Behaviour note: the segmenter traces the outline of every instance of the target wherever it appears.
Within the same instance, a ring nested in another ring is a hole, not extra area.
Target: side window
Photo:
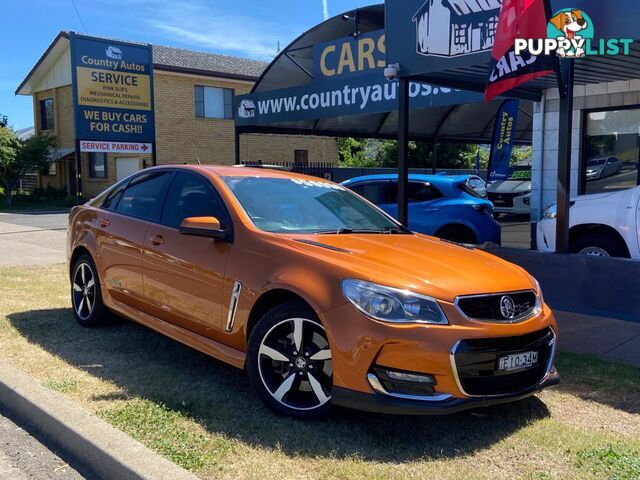
[[[125,189],[129,182],[128,178],[127,180],[115,185],[107,194],[105,199],[103,203],[101,204],[102,208],[114,211]],[[100,205],[99,197],[96,198],[97,205]]]
[[[409,203],[413,203],[424,202],[434,200],[443,196],[442,193],[430,184],[421,182],[410,182],[408,190],[408,199]]]
[[[220,196],[208,180],[196,174],[179,172],[175,177],[169,189],[162,217],[162,223],[173,228],[178,228],[185,218],[208,216],[216,217],[224,229],[228,220],[227,210]]]
[[[351,190],[373,203],[377,205],[385,202],[381,201],[383,200],[384,186],[386,184],[371,182],[353,186]]]
[[[148,220],[154,220],[158,218],[161,205],[160,200],[167,182],[172,175],[168,172],[159,171],[140,175],[132,179],[122,194],[120,200],[115,206],[115,210],[120,213],[137,217]]]

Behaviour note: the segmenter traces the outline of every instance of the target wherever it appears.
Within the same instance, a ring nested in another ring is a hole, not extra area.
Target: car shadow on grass
[[[83,328],[76,323],[70,309],[49,309],[9,314],[9,321],[27,340],[42,347],[71,365],[99,378],[113,382],[121,391],[113,394],[94,396],[92,400],[111,401],[135,398],[143,398],[192,418],[212,434],[219,434],[252,445],[270,449],[276,448],[289,455],[319,456],[395,462],[411,460],[456,457],[489,447],[529,424],[550,415],[546,405],[534,396],[519,402],[441,417],[409,417],[380,415],[337,408],[329,418],[304,422],[276,416],[268,410],[252,392],[243,372],[136,324],[123,321],[98,329]]]

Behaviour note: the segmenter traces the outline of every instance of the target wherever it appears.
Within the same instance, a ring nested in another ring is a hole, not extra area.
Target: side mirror
[[[219,220],[214,217],[190,217],[184,219],[181,223],[179,231],[181,234],[186,235],[198,236],[210,238],[218,240],[223,239],[226,237],[227,232],[221,228]]]

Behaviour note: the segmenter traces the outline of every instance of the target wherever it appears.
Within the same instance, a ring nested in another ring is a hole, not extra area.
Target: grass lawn
[[[563,379],[562,386],[520,402],[446,417],[394,417],[339,410],[330,418],[306,423],[277,417],[268,411],[252,393],[242,372],[132,323],[120,322],[102,329],[88,330],[76,325],[69,307],[67,278],[63,266],[31,268],[0,268],[0,355],[40,380],[45,386],[61,392],[166,457],[204,478],[255,479],[447,478],[534,479],[563,478],[640,479],[640,369],[609,363],[587,356],[561,354],[558,363]]]

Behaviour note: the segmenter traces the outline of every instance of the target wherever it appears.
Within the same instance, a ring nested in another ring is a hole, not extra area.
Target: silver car
[[[609,176],[619,174],[622,168],[622,161],[615,157],[601,157],[591,159],[587,161],[586,176],[587,180],[595,180],[602,179]]]

